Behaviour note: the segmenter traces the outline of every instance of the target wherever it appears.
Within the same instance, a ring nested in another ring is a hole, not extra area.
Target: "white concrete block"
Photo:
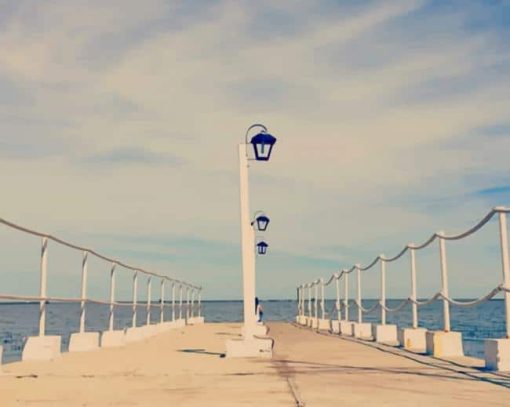
[[[265,325],[262,323],[256,323],[253,328],[253,334],[257,336],[266,336],[268,332],[269,328]],[[244,324],[241,329],[241,333],[244,338],[246,336],[245,331],[245,329]]]
[[[147,325],[140,327],[145,338],[149,338],[154,336],[161,332],[160,331],[158,325],[160,324],[149,324],[151,325]]]
[[[51,360],[57,358],[61,353],[61,336],[38,336],[36,337],[29,337],[24,347],[22,354],[22,361],[37,360]]]
[[[319,325],[319,318],[313,318],[312,323],[312,329],[318,329]]]
[[[195,324],[204,324],[205,322],[205,317],[203,316],[199,316],[201,317],[195,317]]]
[[[164,323],[159,323],[155,325],[155,328],[158,333],[163,333],[169,331],[171,328],[172,330],[172,323],[170,322],[162,322]]]
[[[318,323],[317,328],[318,330],[322,330],[329,331],[330,329],[330,320],[328,319],[318,319]]]
[[[331,323],[331,331],[336,334],[339,334],[340,332],[340,322],[337,320],[332,320]]]
[[[166,332],[172,329],[176,328],[175,323],[172,321],[168,321],[156,325],[157,327],[158,332]]]
[[[73,333],[70,338],[69,348],[69,352],[78,352],[94,350],[99,347],[99,332],[84,332],[82,333]]]
[[[124,330],[115,330],[111,331],[104,331],[101,336],[101,340],[100,345],[103,348],[117,347],[125,345],[125,334]]]
[[[464,355],[463,351],[462,336],[460,332],[429,331],[428,331],[426,333],[426,349],[427,353],[435,357],[458,357]]]
[[[140,341],[144,339],[145,339],[145,330],[141,327],[131,327],[126,330],[125,337],[125,342],[128,343]]]
[[[175,322],[175,326],[178,328],[182,328],[186,326],[186,320],[184,319],[178,319],[173,322]]]
[[[484,344],[485,350],[485,365],[486,369],[491,370],[506,372],[510,371],[510,339],[486,339]]]
[[[394,346],[398,346],[397,327],[396,325],[388,324],[383,325],[379,324],[372,324],[372,336],[376,342]]]
[[[3,348],[4,347],[0,346],[0,375],[2,372],[2,362]]]
[[[255,326],[255,335],[260,336],[266,336],[268,332],[269,328],[265,325],[261,323],[257,323]]]
[[[353,324],[352,322],[352,327],[354,335],[354,337],[365,340],[371,340],[373,339],[372,334],[372,328],[370,323],[358,323],[354,322]]]
[[[352,322],[350,321],[342,320],[344,321],[340,321],[340,333],[343,335],[349,336],[353,336],[353,329]]]
[[[249,357],[266,358],[272,358],[272,346],[273,342],[271,338],[267,338],[261,339],[255,338],[248,340],[242,340],[232,339],[227,341],[226,346],[226,357],[231,358],[236,358],[241,357],[245,358]]]
[[[415,352],[426,352],[426,334],[427,330],[424,328],[402,328],[398,330],[398,339],[400,346],[408,350]]]

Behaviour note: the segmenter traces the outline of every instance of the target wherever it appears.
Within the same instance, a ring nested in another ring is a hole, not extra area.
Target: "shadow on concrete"
[[[348,373],[352,372],[405,374],[423,376],[445,378],[455,380],[477,381],[484,382],[508,388],[510,388],[510,375],[488,371],[482,368],[464,365],[454,361],[422,355],[407,351],[401,348],[397,348],[386,345],[349,338],[329,333],[313,332],[321,335],[356,343],[386,353],[413,361],[425,367],[424,369],[396,368],[386,368],[364,367],[309,362],[305,361],[277,360],[273,359],[274,363],[298,364],[304,368],[302,372],[294,370],[293,374],[301,374],[311,372],[343,372]],[[290,324],[297,328],[308,330],[294,324]],[[444,373],[436,372],[441,369]]]
[[[225,357],[225,353],[213,352],[206,351],[205,349],[180,349],[179,352],[187,353],[191,353],[208,355],[217,356],[221,358],[223,358]]]

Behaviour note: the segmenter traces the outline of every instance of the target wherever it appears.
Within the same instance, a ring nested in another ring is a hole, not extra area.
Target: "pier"
[[[510,375],[485,371],[481,368],[483,361],[465,357],[446,359],[438,359],[383,345],[321,332],[287,323],[269,323],[269,335],[276,340],[272,359],[244,358],[225,358],[225,339],[239,337],[240,324],[229,323],[207,324],[177,328],[120,348],[100,349],[88,352],[65,354],[52,361],[18,362],[6,365],[0,380],[0,406],[34,405],[43,406],[110,406],[114,405],[141,406],[151,405],[214,406],[262,405],[269,406],[345,406],[371,405],[406,406],[413,405],[464,406],[478,406],[488,403],[495,406],[507,406],[510,402]]]

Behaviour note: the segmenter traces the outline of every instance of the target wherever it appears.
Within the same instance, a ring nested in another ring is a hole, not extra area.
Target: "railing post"
[[[116,264],[112,262],[112,266],[110,272],[110,298],[109,319],[109,331],[113,331],[114,327],[114,313],[115,291],[115,272]]]
[[[348,283],[349,278],[349,274],[345,272],[344,287],[344,317],[345,321],[349,321],[349,300],[348,296],[349,292],[349,281]]]
[[[386,323],[386,308],[385,310],[386,304],[386,263],[384,255],[380,255],[381,267],[381,296],[380,300],[381,312],[381,325],[385,325]]]
[[[308,285],[308,310],[309,318],[312,318],[312,287],[309,283]]]
[[[438,232],[439,237],[440,257],[441,275],[442,293],[444,297],[443,300],[443,307],[444,329],[445,333],[450,331],[450,321],[449,304],[446,297],[449,297],[447,264],[446,257],[445,239],[441,237],[443,236],[443,232]]]
[[[359,265],[356,265],[357,277],[357,293],[358,313],[358,323],[362,323],[362,312],[361,305],[362,307],[361,300],[361,271]]]
[[[414,329],[418,328],[418,306],[416,302],[417,300],[417,292],[416,269],[416,253],[414,248],[410,246],[411,273],[411,289],[412,311],[412,326]]]
[[[182,312],[183,294],[183,286],[184,285],[180,284],[179,289],[179,320],[182,319]]]
[[[198,292],[198,317],[200,318],[202,315],[202,305],[201,298],[202,294],[202,289],[201,286]]]
[[[336,301],[335,305],[337,310],[337,318],[339,322],[341,319],[340,297],[340,289],[339,282],[340,276],[339,276],[335,279],[336,289]]]
[[[509,254],[508,241],[507,220],[506,213],[502,212],[499,212],[500,243],[501,247],[502,270],[503,274],[503,285],[506,289],[510,289],[510,267]],[[506,332],[506,337],[510,339],[510,292],[506,291],[504,293]]]
[[[175,315],[176,317],[175,310],[175,281],[172,281],[172,289],[171,293],[172,299],[172,321],[175,321]]]
[[[40,268],[40,294],[41,300],[40,299],[39,325],[39,336],[45,336],[46,305],[47,285],[47,262],[48,244],[48,240],[45,236],[42,239],[41,253]]]
[[[195,314],[195,288],[194,286],[191,290],[191,302],[190,317],[193,318]]]
[[[165,294],[165,279],[161,279],[160,288],[160,322],[161,324],[164,323],[164,314],[165,298],[164,300]]]
[[[186,319],[189,319],[190,315],[189,316],[190,308],[190,287],[188,286],[186,286]]]
[[[87,268],[88,258],[88,251],[83,251],[82,268],[81,292],[80,313],[80,325],[79,332],[84,334],[85,330],[86,305],[87,295],[87,277],[88,272]]]
[[[325,290],[324,283],[324,279],[322,278],[320,279],[321,287],[321,319],[325,319],[325,293],[324,288]]]
[[[318,319],[318,282],[314,283],[314,291],[315,296],[314,303],[314,315],[315,319]]]
[[[301,315],[304,316],[305,316],[306,312],[306,297],[305,299],[306,293],[306,289],[304,284],[303,286],[302,284],[300,293],[301,297]]]
[[[137,319],[137,295],[138,275],[138,271],[134,271],[133,282],[133,291],[132,295],[133,299],[132,310],[132,327],[136,327]]]
[[[301,316],[300,311],[301,306],[300,301],[300,288],[298,285],[297,290],[297,296],[296,301],[297,313],[298,317],[300,314]]]
[[[146,311],[147,316],[146,321],[146,325],[150,325],[151,321],[151,286],[152,278],[153,277],[149,276],[147,282],[147,302],[146,307],[147,313]]]

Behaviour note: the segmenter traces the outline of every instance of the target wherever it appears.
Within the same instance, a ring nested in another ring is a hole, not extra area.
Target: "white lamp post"
[[[240,184],[241,230],[242,261],[243,277],[243,298],[244,302],[243,311],[244,320],[242,340],[233,340],[227,341],[227,357],[237,357],[272,356],[272,340],[257,338],[255,300],[255,241],[254,224],[261,230],[265,230],[269,222],[267,217],[259,216],[252,223],[250,219],[249,198],[249,181],[248,176],[249,160],[268,161],[277,138],[269,134],[266,127],[260,124],[254,124],[248,128],[245,138],[245,143],[239,146]],[[266,242],[259,242],[257,249],[260,254],[265,254],[267,247]],[[259,127],[261,131],[248,142],[248,137],[251,130]],[[249,158],[249,150],[253,149],[253,158]]]

